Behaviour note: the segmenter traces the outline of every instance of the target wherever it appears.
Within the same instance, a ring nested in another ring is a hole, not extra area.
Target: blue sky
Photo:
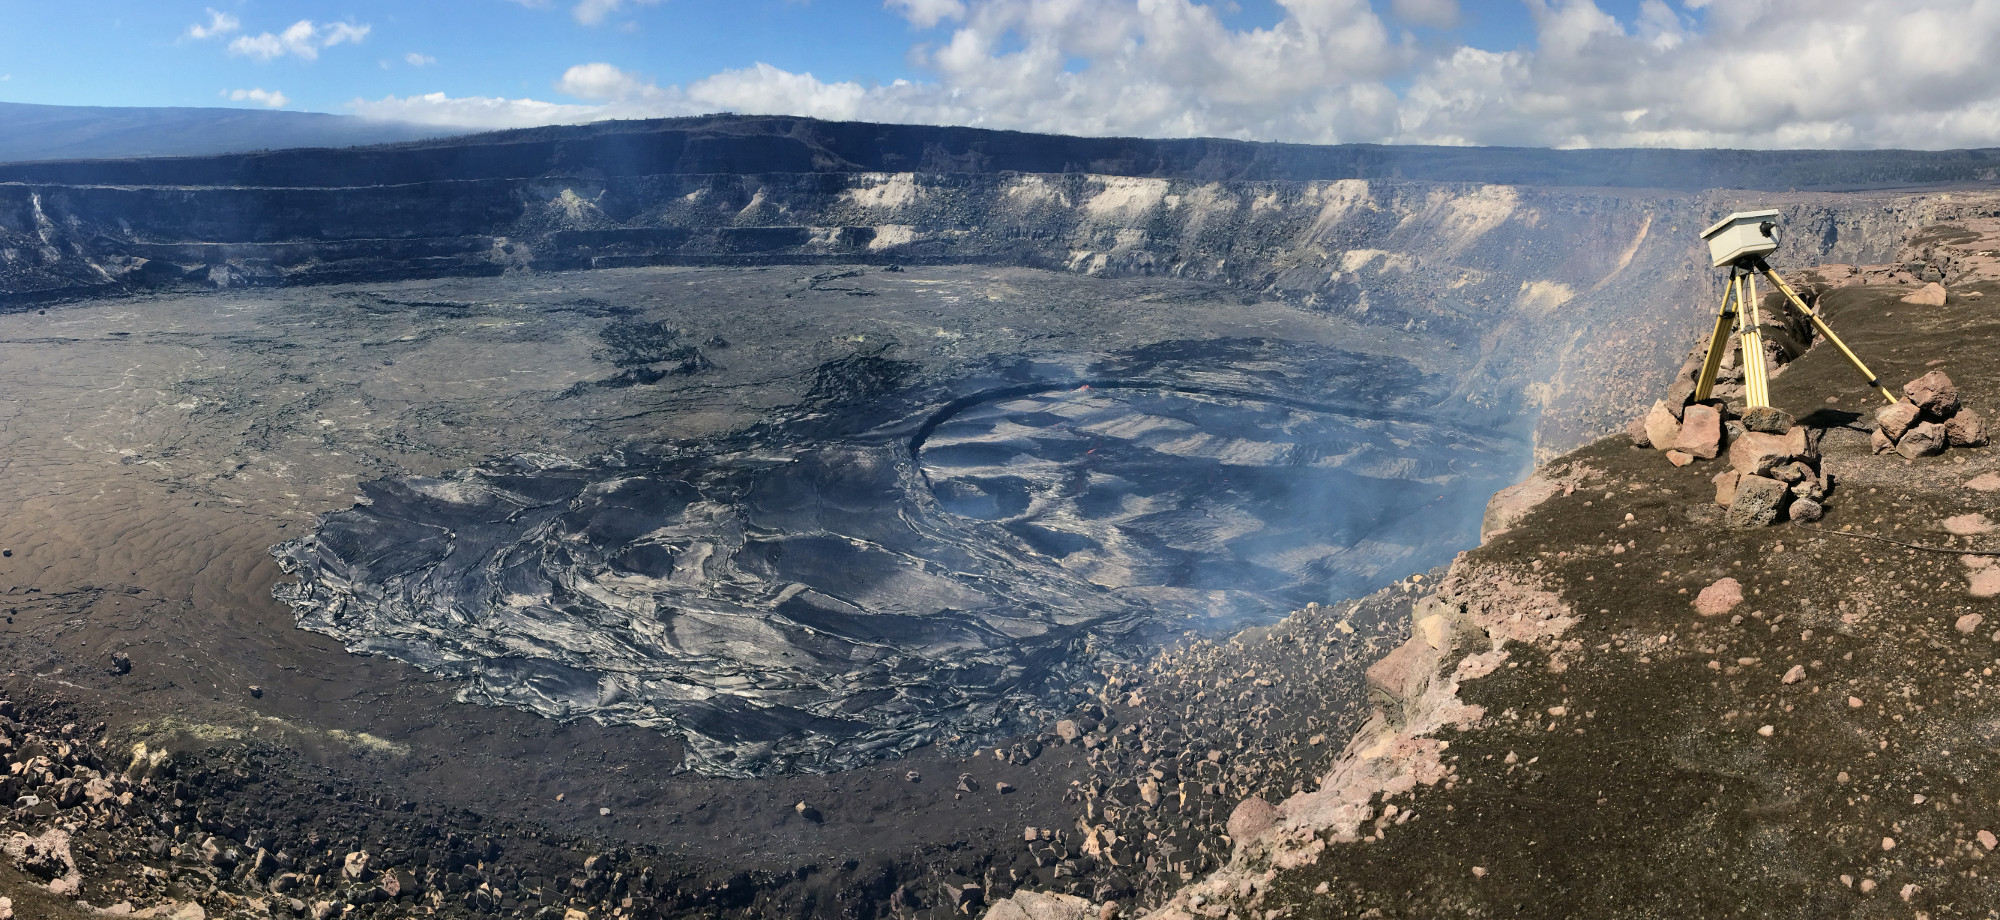
[[[1551,146],[1990,146],[2000,138],[2000,14],[1985,0],[1392,0],[464,0],[415,4],[359,0],[212,0],[194,3],[0,0],[0,100],[49,104],[274,107],[477,127],[687,114],[724,109],[1099,134],[1212,135],[1271,140],[1531,144]]]
[[[73,105],[154,106],[258,105],[226,100],[228,91],[259,87],[284,93],[293,109],[339,113],[353,99],[426,94],[561,97],[555,88],[561,73],[574,64],[601,60],[664,84],[686,84],[716,72],[764,63],[827,80],[876,84],[924,78],[907,53],[912,45],[948,38],[948,23],[920,30],[879,0],[672,0],[650,5],[624,4],[593,25],[577,21],[573,2],[529,5],[503,0],[452,0],[418,3],[365,0],[219,0],[215,2],[117,2],[113,0],[0,0],[0,73],[11,76],[0,88],[4,101]],[[323,49],[313,61],[290,55],[268,61],[227,51],[231,39],[280,32],[300,20],[368,26],[361,41]],[[1526,8],[1515,0],[1465,5],[1463,28],[1442,31],[1416,27],[1429,40],[1458,40],[1496,50],[1531,43],[1535,32]],[[1217,6],[1224,22],[1243,29],[1273,26],[1284,17],[1274,0],[1241,0]],[[216,40],[191,40],[188,28],[210,22],[213,10],[235,18],[240,27]],[[1600,4],[1608,10],[1637,11],[1637,1]],[[436,63],[411,66],[411,53],[432,58]]]

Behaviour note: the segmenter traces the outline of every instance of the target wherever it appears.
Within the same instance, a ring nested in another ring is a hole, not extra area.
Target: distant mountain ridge
[[[209,155],[299,147],[343,147],[399,142],[462,133],[454,129],[319,113],[222,108],[172,107],[98,107],[46,105],[0,102],[0,162]]]
[[[909,172],[934,174],[1067,173],[1206,181],[1303,181],[1389,179],[1547,187],[1636,188],[1687,192],[1720,189],[1779,191],[1838,191],[2000,184],[2000,148],[1941,151],[1597,149],[1288,144],[1208,138],[1170,139],[1059,136],[976,128],[823,121],[805,117],[722,115],[606,122],[437,137],[441,129],[312,114],[214,109],[74,109],[0,104],[0,131],[13,136],[17,109],[43,109],[39,140],[0,137],[0,182],[139,185],[230,185],[264,187],[393,184],[450,177],[459,181],[563,176],[606,177],[727,174]],[[109,156],[81,150],[139,145],[145,134],[145,150],[92,162],[22,163],[9,147],[35,145],[41,156]],[[178,155],[170,148],[202,144],[248,151],[225,155]],[[128,113],[98,122],[66,113]],[[338,154],[312,147],[380,145]]]

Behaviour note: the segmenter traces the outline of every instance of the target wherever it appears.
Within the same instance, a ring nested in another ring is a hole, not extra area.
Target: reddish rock
[[[1944,306],[1948,296],[1945,288],[1937,282],[1930,282],[1917,291],[1901,298],[1901,302],[1908,304],[1923,306]]]
[[[1681,426],[1673,446],[1676,449],[1701,459],[1713,459],[1720,451],[1722,432],[1722,421],[1720,413],[1711,406],[1696,404],[1685,407]]]
[[[1983,615],[1976,613],[1969,613],[1958,618],[1953,627],[1962,634],[1970,635],[1977,630],[1984,620]]]
[[[1226,831],[1232,840],[1239,844],[1252,838],[1275,825],[1278,817],[1277,810],[1263,798],[1253,796],[1243,800],[1232,812],[1227,822]]]
[[[1411,640],[1398,646],[1366,669],[1364,679],[1370,699],[1393,725],[1402,726],[1405,714],[1405,706],[1419,697],[1435,675],[1438,662],[1438,652],[1421,640]]]
[[[1965,487],[1978,491],[1985,492],[2000,490],[2000,474],[1988,472],[1979,475],[1964,483]]]
[[[1978,535],[1992,532],[1996,526],[1982,513],[1975,512],[1950,517],[1943,520],[1940,525],[1949,533],[1960,536]]]
[[[1664,401],[1657,401],[1646,417],[1645,424],[1651,446],[1662,451],[1672,448],[1679,433],[1680,422]]]
[[[1950,417],[1959,408],[1959,392],[1948,376],[1941,371],[1934,370],[1906,384],[1904,390],[1905,398],[1932,416],[1940,419]]]
[[[1894,441],[1884,434],[1881,429],[1877,428],[1872,432],[1870,441],[1873,453],[1880,454],[1894,449],[1895,445]]]
[[[1726,508],[1733,503],[1741,474],[1734,470],[1730,469],[1717,474],[1712,479],[1715,485],[1715,503],[1720,506]]]
[[[1810,456],[1804,427],[1796,427],[1782,435],[1747,431],[1729,445],[1728,454],[1732,468],[1745,475],[1761,476],[1776,466],[1796,458]]]
[[[1626,428],[1626,435],[1635,447],[1651,447],[1650,436],[1647,429],[1645,416],[1638,416],[1629,421]]]
[[[1746,430],[1775,434],[1783,434],[1789,431],[1795,423],[1795,419],[1788,413],[1778,408],[1765,406],[1751,408],[1742,413],[1741,422]]]
[[[1667,451],[1665,455],[1669,462],[1676,467],[1684,467],[1692,463],[1696,457],[1686,451],[1676,448]]]
[[[1667,397],[1664,401],[1670,411],[1679,419],[1683,416],[1685,406],[1692,400],[1696,386],[1696,379],[1692,376],[1684,376],[1677,379],[1675,383],[1669,388]],[[1700,370],[1697,364],[1696,374]]]
[[[1940,453],[1946,448],[1946,432],[1943,425],[1929,421],[1919,423],[1897,440],[1896,451],[1907,459],[1915,459]]]
[[[1724,577],[1700,591],[1693,603],[1696,610],[1702,616],[1713,616],[1727,613],[1743,602],[1742,585],[1733,577]]]
[[[1779,519],[1789,492],[1785,484],[1763,476],[1745,475],[1739,480],[1737,494],[1727,513],[1727,520],[1732,526],[1741,527],[1768,526]]]
[[[1992,596],[2000,596],[2000,566],[1984,566],[1984,568],[1975,568],[1966,578],[1966,589],[1976,598],[1992,598]]]
[[[1950,447],[1978,447],[1988,444],[1988,437],[1983,418],[1975,410],[1961,408],[1945,422],[1947,442]]]
[[[1875,413],[1879,430],[1892,441],[1898,440],[1912,427],[1917,424],[1922,410],[1908,396],[1896,403],[1876,409]]]

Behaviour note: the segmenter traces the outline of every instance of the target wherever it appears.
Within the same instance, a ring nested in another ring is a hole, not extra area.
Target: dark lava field
[[[1183,281],[1099,279],[1012,268],[656,268],[123,298],[0,315],[8,514],[0,521],[10,618],[4,649],[23,695],[55,694],[121,733],[198,753],[218,744],[277,745],[290,769],[327,770],[385,795],[680,853],[690,866],[766,866],[988,846],[1070,820],[1063,792],[1082,767],[1072,753],[998,764],[981,747],[1046,728],[1102,670],[1192,634],[1215,636],[1436,564],[1476,535],[1476,509],[1526,462],[1525,436],[1458,423],[1431,411],[1463,369],[1457,356],[1292,305]],[[1014,792],[961,797],[951,778],[969,770]]]

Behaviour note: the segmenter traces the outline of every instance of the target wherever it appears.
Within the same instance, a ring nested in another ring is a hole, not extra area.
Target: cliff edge
[[[1312,789],[1244,798],[1228,822],[1234,850],[1226,866],[1177,888],[1149,917],[1989,916],[2000,904],[1989,866],[2000,825],[2000,702],[1992,685],[2000,648],[1993,570],[2000,459],[1984,446],[1911,459],[1871,444],[1880,402],[1832,348],[1814,348],[1772,381],[1773,401],[1819,432],[1823,468],[1833,483],[1818,522],[1732,527],[1713,481],[1728,457],[1676,467],[1624,436],[1604,439],[1548,463],[1499,515],[1504,522],[1412,603],[1410,637],[1367,669],[1372,713]],[[1927,303],[1905,267],[1845,271],[1819,302],[1832,325],[1888,381],[1944,370],[1960,383],[1962,402],[1984,413],[1997,404],[1996,276],[1961,259],[1943,304]],[[1044,897],[995,907],[988,917],[1116,913],[1091,902]],[[1988,219],[1969,219],[1924,231],[1976,254],[1994,229]],[[1264,672],[1268,681],[1311,681],[1314,674]]]

